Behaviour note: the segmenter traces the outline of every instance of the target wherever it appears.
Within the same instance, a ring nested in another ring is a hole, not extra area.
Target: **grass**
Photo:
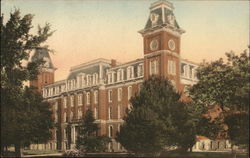
[[[60,153],[56,150],[24,150],[23,154],[26,155],[36,155],[49,154]]]

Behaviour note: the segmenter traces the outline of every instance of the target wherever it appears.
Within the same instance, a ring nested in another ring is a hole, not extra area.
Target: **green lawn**
[[[56,150],[24,150],[23,154],[26,155],[36,155],[49,154],[60,153]]]

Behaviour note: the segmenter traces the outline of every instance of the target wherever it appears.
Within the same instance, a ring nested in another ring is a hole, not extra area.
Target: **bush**
[[[85,150],[84,150],[70,149],[72,150],[68,150],[64,153],[63,154],[62,156],[65,157],[81,157],[85,156]]]

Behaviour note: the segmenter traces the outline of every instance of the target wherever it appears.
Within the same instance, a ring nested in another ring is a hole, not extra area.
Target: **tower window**
[[[94,93],[94,103],[97,104],[98,102],[98,93],[97,89]]]
[[[109,116],[108,114],[110,120],[111,118],[112,120],[112,107],[109,107],[108,112]]]
[[[82,94],[79,94],[78,97],[78,104],[79,106],[82,105]]]
[[[155,60],[151,60],[149,64],[150,69],[149,70],[149,74],[151,75],[155,75],[159,73],[159,62],[156,58]]]
[[[168,73],[172,75],[175,75],[176,73],[176,62],[172,60],[168,60]]]

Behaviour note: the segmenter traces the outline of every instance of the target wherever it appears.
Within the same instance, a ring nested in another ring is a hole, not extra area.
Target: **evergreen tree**
[[[191,122],[192,120],[190,119],[192,115],[188,113],[188,109],[184,103],[180,101],[180,94],[176,92],[171,83],[171,82],[163,78],[157,77],[152,77],[144,82],[139,94],[131,98],[131,102],[133,106],[131,110],[127,112],[127,115],[124,119],[124,123],[117,134],[117,139],[128,151],[133,152],[137,154],[154,154],[158,153],[163,150],[167,146],[177,146],[185,150],[186,150],[195,143],[195,130],[191,129],[195,126],[195,122]]]
[[[3,154],[4,148],[11,145],[15,146],[16,155],[19,156],[21,155],[20,149],[25,146],[31,143],[45,143],[50,137],[49,129],[53,126],[52,125],[48,103],[41,100],[43,100],[40,94],[36,93],[32,88],[24,87],[23,85],[24,81],[33,80],[37,76],[39,67],[44,61],[28,62],[27,66],[22,65],[24,61],[28,61],[30,54],[30,52],[36,48],[41,46],[53,32],[50,31],[50,25],[47,24],[43,27],[38,26],[38,34],[34,35],[29,33],[32,26],[32,21],[33,15],[28,14],[21,17],[19,10],[16,10],[10,14],[10,19],[4,24],[4,17],[2,14],[0,19],[1,25],[1,52],[0,56],[1,60],[1,154]]]
[[[98,136],[97,131],[98,133],[99,128],[97,124],[93,122],[95,121],[95,120],[93,116],[93,112],[89,109],[88,109],[84,118],[82,119],[78,128],[78,134],[76,144],[77,149],[84,150],[86,151],[84,152],[103,152],[106,150],[107,144],[108,143],[110,142],[110,138],[109,138],[105,136]]]

